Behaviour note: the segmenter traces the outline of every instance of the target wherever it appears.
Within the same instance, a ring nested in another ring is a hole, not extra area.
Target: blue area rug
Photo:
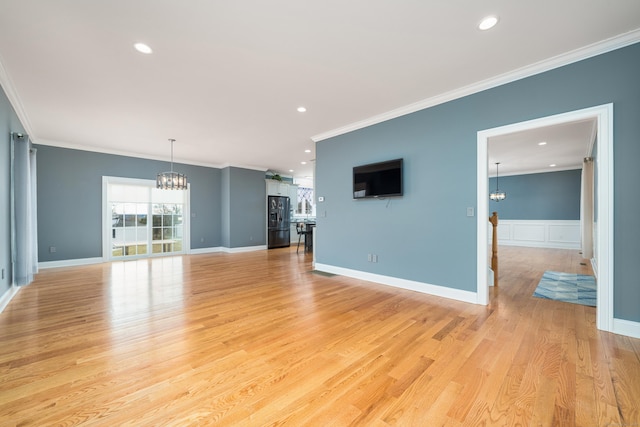
[[[596,284],[594,276],[565,273],[549,271],[546,271],[539,283],[533,295],[535,297],[560,301],[596,307]]]

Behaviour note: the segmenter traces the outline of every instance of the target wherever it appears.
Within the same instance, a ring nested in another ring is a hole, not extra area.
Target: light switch
[[[474,208],[472,207],[467,207],[467,217],[473,217],[474,215]]]

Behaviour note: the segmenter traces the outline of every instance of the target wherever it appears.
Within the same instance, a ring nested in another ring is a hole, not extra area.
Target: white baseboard
[[[188,254],[201,254],[218,253],[222,251],[222,247],[211,247],[207,248],[191,249]]]
[[[254,251],[267,250],[267,245],[258,245],[260,246],[255,246],[239,247],[231,248],[223,247],[222,246],[221,251],[227,253],[233,253],[250,252]]]
[[[613,318],[613,328],[612,332],[617,334],[631,337],[640,339],[640,322],[637,322]]]
[[[499,245],[549,248],[564,249],[581,249],[580,220],[500,220],[498,227],[498,241]],[[489,228],[489,237],[493,231]]]
[[[0,297],[0,313],[4,312],[3,311],[8,305],[12,299],[18,293],[21,288],[21,287],[13,285]]]
[[[190,251],[190,254],[198,254],[221,253],[236,253],[249,252],[263,250],[267,249],[267,245],[259,245],[257,246],[237,247],[233,248],[225,247],[216,247],[196,249]]]
[[[464,302],[478,304],[477,294],[475,292],[465,291],[447,287],[409,280],[344,268],[325,264],[315,263],[315,269],[319,271],[335,274],[368,281],[376,283],[414,291]]]
[[[93,258],[74,259],[57,261],[42,262],[38,263],[38,268],[42,269],[77,266],[103,263],[105,260],[101,257],[95,257]]]

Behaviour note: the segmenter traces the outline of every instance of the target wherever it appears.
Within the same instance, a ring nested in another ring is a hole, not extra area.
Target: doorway
[[[188,212],[189,190],[159,190],[155,188],[155,181],[112,177],[103,177],[103,257],[107,260],[123,260],[160,255],[183,254],[188,252],[188,240],[189,220]]]
[[[489,195],[488,184],[488,142],[490,138],[511,133],[582,120],[595,119],[598,137],[596,142],[598,179],[595,191],[597,203],[598,220],[595,229],[595,238],[598,244],[594,255],[597,261],[597,312],[596,316],[598,330],[613,331],[613,148],[613,104],[604,105],[480,131],[477,135],[477,263],[477,304],[487,305],[489,301],[488,267],[487,263],[488,255],[488,199]]]

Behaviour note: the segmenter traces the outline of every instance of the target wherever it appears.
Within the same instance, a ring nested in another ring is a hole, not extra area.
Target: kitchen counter
[[[297,233],[296,224],[301,222],[307,224],[316,224],[316,220],[315,217],[308,217],[293,217],[290,222],[290,240],[291,244],[298,244],[299,235]]]

